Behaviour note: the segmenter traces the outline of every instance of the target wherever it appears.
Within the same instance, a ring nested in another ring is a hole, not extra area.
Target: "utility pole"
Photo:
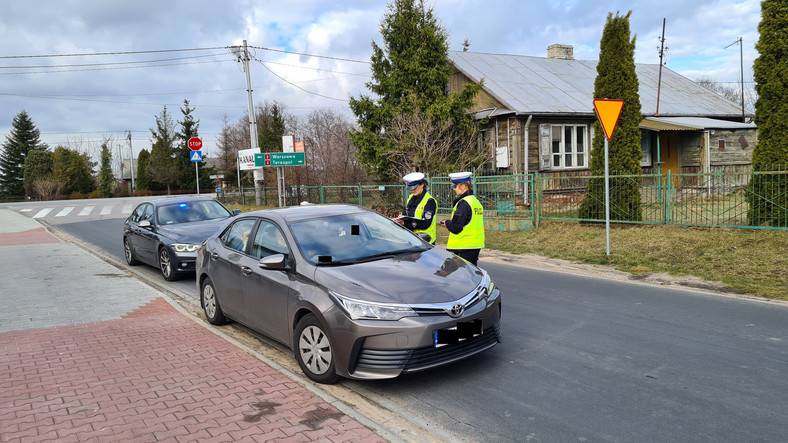
[[[127,137],[129,142],[129,146],[131,155],[131,186],[132,196],[136,190],[135,179],[134,163],[134,159],[132,143],[132,138],[131,131],[127,131]]]
[[[250,130],[251,149],[260,152],[257,137],[256,121],[254,111],[253,99],[249,66],[250,57],[246,40],[243,40],[243,47],[236,46],[231,48],[234,54],[239,60],[243,62],[244,69],[246,76],[248,99],[248,110]],[[255,202],[257,206],[262,206],[262,185],[263,175],[262,168],[254,169]]]
[[[740,85],[741,89],[741,104],[742,118],[742,122],[746,122],[744,102],[744,89],[743,66],[743,40],[741,36],[737,40],[725,47],[725,49],[737,43],[740,47],[740,71],[741,77],[740,75],[741,83]]]
[[[665,39],[665,32],[666,18],[663,18],[662,35],[660,39],[661,44],[659,52],[659,69],[657,91],[657,100],[656,107],[655,116],[659,116],[659,108],[661,85],[661,80],[663,64],[663,57],[665,49],[664,45]]]

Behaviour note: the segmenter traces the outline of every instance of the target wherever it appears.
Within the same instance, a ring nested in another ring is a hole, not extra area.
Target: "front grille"
[[[411,308],[420,316],[439,315],[447,314],[451,310],[453,306],[459,303],[464,305],[466,310],[470,308],[482,300],[486,297],[486,289],[482,288],[479,288],[457,301],[445,303],[419,304],[410,304]]]
[[[408,350],[380,350],[362,349],[359,353],[355,367],[357,369],[382,370],[391,370],[402,369],[402,373],[414,372],[439,366],[468,357],[492,347],[500,341],[500,326],[484,330],[483,334],[456,344],[439,347],[430,347]]]

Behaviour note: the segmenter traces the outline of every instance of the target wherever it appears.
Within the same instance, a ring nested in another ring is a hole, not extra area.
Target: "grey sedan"
[[[501,296],[487,272],[425,241],[384,216],[364,208],[348,205],[312,205],[250,212],[231,219],[219,232],[206,240],[199,250],[196,263],[197,285],[205,315],[210,323],[219,325],[232,319],[290,347],[303,372],[314,381],[331,384],[341,377],[357,379],[383,379],[444,365],[473,355],[495,346],[500,340]]]

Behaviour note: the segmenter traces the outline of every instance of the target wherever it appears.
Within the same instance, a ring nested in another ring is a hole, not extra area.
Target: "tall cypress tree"
[[[24,177],[24,171],[25,159],[29,151],[38,149],[47,150],[48,146],[40,141],[40,132],[24,109],[13,118],[11,133],[7,135],[0,154],[0,194],[12,196],[25,196]]]
[[[758,128],[758,140],[753,152],[753,175],[748,188],[749,218],[750,225],[788,226],[788,175],[784,175],[788,168],[788,7],[784,0],[764,0],[761,4],[762,19],[758,27],[760,36],[756,46],[760,56],[754,61],[753,70],[756,90],[758,98],[755,104],[755,122]],[[777,171],[784,172],[776,175]]]
[[[399,179],[388,154],[392,151],[400,151],[408,149],[383,135],[398,115],[417,112],[426,114],[437,122],[449,120],[456,131],[469,131],[476,123],[466,111],[472,104],[473,97],[481,90],[481,84],[466,84],[462,91],[447,95],[446,86],[454,69],[448,55],[448,34],[423,0],[391,0],[380,26],[383,42],[382,48],[372,41],[373,54],[371,58],[372,80],[365,85],[376,97],[364,96],[350,99],[350,106],[358,120],[361,129],[351,131],[352,142],[358,149],[357,158],[370,174],[381,180]],[[457,149],[475,149],[474,145]]]
[[[609,154],[609,170],[611,175],[620,175],[641,174],[640,161],[642,154],[640,144],[641,136],[638,126],[642,119],[640,99],[638,92],[639,84],[634,64],[635,37],[630,38],[629,11],[625,16],[609,13],[600,44],[600,53],[594,88],[594,98],[620,99],[625,102],[613,136],[608,144]],[[638,221],[642,219],[640,203],[640,185],[638,180],[624,177],[617,177],[610,180],[610,212],[612,220]],[[586,189],[586,195],[580,206],[579,215],[581,219],[598,220],[605,218],[604,195],[604,183],[602,178],[590,179]],[[591,154],[590,170],[593,176],[604,175],[604,147],[605,133],[598,121],[594,125],[594,135]]]
[[[139,154],[137,160],[137,175],[135,184],[138,190],[151,190],[151,180],[148,171],[147,171],[150,159],[150,153],[146,149],[142,149]]]
[[[101,159],[99,175],[99,180],[98,197],[103,198],[113,197],[115,181],[111,165],[111,154],[106,140],[101,147]]]

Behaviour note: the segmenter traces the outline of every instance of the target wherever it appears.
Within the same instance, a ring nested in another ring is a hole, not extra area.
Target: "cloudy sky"
[[[387,8],[387,0],[247,0],[243,1],[171,0],[4,0],[0,20],[0,136],[4,141],[15,115],[26,109],[47,143],[82,149],[109,137],[115,146],[127,146],[126,133],[131,130],[134,151],[150,149],[151,129],[165,104],[177,122],[184,99],[190,100],[207,153],[213,152],[224,114],[234,123],[248,110],[244,70],[229,48],[245,40],[252,49],[251,76],[255,103],[278,101],[292,114],[304,115],[318,108],[331,108],[352,117],[347,107],[347,97],[366,93],[372,40],[381,45],[380,22]],[[601,35],[608,12],[632,10],[631,29],[637,36],[636,63],[657,64],[662,23],[666,18],[667,67],[693,80],[704,76],[736,87],[740,74],[739,45],[724,48],[742,36],[745,82],[751,82],[761,3],[755,0],[638,0],[601,2],[597,0],[426,0],[449,33],[451,50],[461,50],[462,41],[469,38],[471,51],[544,57],[550,43],[573,44],[576,59],[597,60]]]

